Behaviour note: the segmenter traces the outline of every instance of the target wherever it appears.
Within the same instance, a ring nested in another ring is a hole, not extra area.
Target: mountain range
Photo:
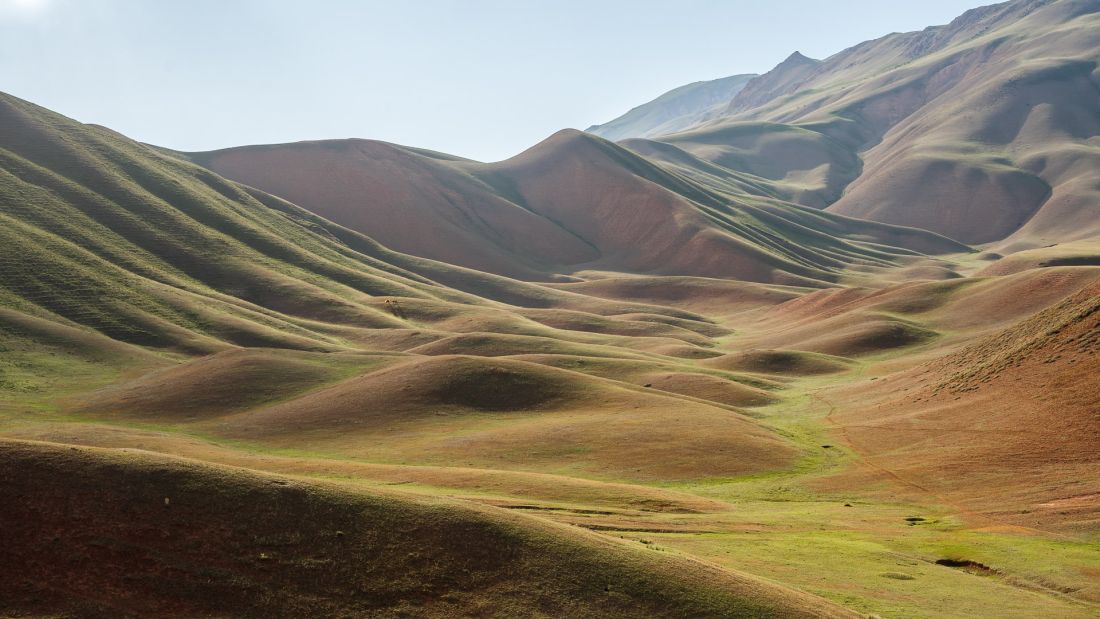
[[[629,141],[634,138],[654,138],[722,168],[751,172],[781,186],[785,198],[830,212],[934,231],[965,243],[993,243],[1012,251],[1096,236],[1097,170],[1096,136],[1100,134],[1100,97],[1096,59],[1100,56],[1096,2],[1035,0],[999,4],[968,11],[947,25],[910,33],[893,34],[854,46],[819,62],[796,53],[772,70],[748,82],[722,109],[693,109],[705,120],[670,133],[644,125],[628,134],[613,136],[639,152],[656,155],[653,145]]]
[[[947,25],[880,37],[818,61],[796,52],[769,72],[689,84],[584,132],[566,128],[510,159],[491,163],[368,139],[313,141],[187,153],[147,144],[0,93],[0,495],[0,614],[16,616],[635,616],[732,617],[1093,616],[1100,607],[1100,391],[1100,70],[1100,0],[1015,0],[969,11]]]

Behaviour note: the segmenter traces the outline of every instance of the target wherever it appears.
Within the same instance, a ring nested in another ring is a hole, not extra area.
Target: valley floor
[[[1058,267],[989,278],[894,285],[878,289],[809,291],[722,316],[725,301],[697,295],[688,303],[727,331],[695,358],[640,351],[611,360],[604,350],[504,354],[476,347],[464,356],[399,354],[293,353],[263,348],[257,372],[235,375],[241,382],[204,404],[201,389],[179,390],[178,360],[160,357],[154,362],[117,366],[10,338],[3,367],[8,399],[0,410],[0,435],[9,439],[109,448],[135,454],[151,452],[278,475],[288,479],[333,482],[352,493],[393,493],[521,516],[516,522],[552,521],[659,556],[682,558],[811,593],[863,614],[887,617],[1089,617],[1100,612],[1100,540],[1096,453],[1083,450],[1046,463],[1032,458],[1001,478],[953,450],[960,432],[1000,437],[996,415],[944,429],[960,416],[928,420],[947,403],[899,419],[878,411],[870,420],[860,412],[886,403],[899,411],[931,395],[908,396],[904,406],[890,398],[924,389],[931,369],[980,342],[993,347],[1002,329],[1027,323],[1028,308],[975,322],[969,315],[977,303],[1027,290],[1070,299],[1070,308],[1045,319],[1073,314],[1053,332],[1070,332],[1085,319],[1077,346],[1095,329],[1096,312],[1079,309],[1095,300],[1100,267]],[[486,370],[475,364],[452,385],[479,380],[485,389],[515,390],[518,403],[484,400],[484,393],[417,402],[386,372],[395,366],[402,382],[417,372],[445,381],[431,362],[449,369],[468,357],[496,363]],[[357,407],[390,406],[420,419],[379,420],[357,410],[332,428],[294,415],[319,398],[325,415],[351,398]],[[272,400],[239,399],[259,382],[261,391],[272,392],[272,382],[318,375]],[[874,328],[889,319],[913,332],[936,334],[895,341]],[[961,401],[977,411],[989,406],[974,390],[950,390],[944,402]],[[913,468],[906,453],[924,448],[941,469]],[[1081,347],[1077,366],[1084,374],[1095,377],[1095,350]],[[1062,412],[1088,417],[1094,395],[1087,392]],[[699,378],[685,387],[670,376],[718,376],[721,366],[723,389]],[[1031,494],[1016,492],[1011,476],[1038,475],[1027,479]],[[250,430],[277,422],[287,426],[274,435]],[[936,440],[906,441],[906,432],[936,435]],[[1012,432],[1042,439],[1042,431],[1019,427]],[[733,413],[718,426],[701,417]],[[956,468],[973,466],[973,486]],[[1068,362],[1076,351],[1059,347],[1058,358]],[[735,461],[763,457],[766,467]],[[890,428],[888,440],[866,432]],[[722,438],[724,422],[738,436]],[[512,372],[522,378],[492,385]],[[993,397],[995,409],[1014,407]],[[844,336],[824,343],[822,333]],[[1030,367],[1017,358],[1011,368]]]

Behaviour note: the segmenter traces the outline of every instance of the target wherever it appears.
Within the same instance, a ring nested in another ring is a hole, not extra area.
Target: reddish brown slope
[[[882,141],[866,152],[864,173],[830,210],[854,216],[929,229],[972,243],[991,242],[1012,235],[1023,246],[1082,238],[1098,232],[1090,205],[1100,194],[1100,154],[1092,144],[1100,133],[1100,91],[1095,87],[1100,2],[1064,0],[1060,2],[1012,2],[993,23],[964,16],[958,29],[975,20],[973,36],[884,76],[864,89],[863,97],[847,96],[837,102],[840,114],[889,129],[875,131]]]
[[[828,396],[837,405],[832,416],[852,445],[877,468],[889,470],[909,485],[984,514],[995,522],[1048,526],[1094,528],[1100,521],[1100,393],[1095,382],[1100,373],[1100,285],[1093,283],[1060,303],[967,348],[919,368],[846,389]]]
[[[581,235],[592,245],[602,249],[598,267],[635,272],[694,275],[755,281],[800,280],[783,274],[807,277],[825,276],[822,269],[807,268],[777,254],[772,254],[752,242],[716,228],[692,202],[658,182],[676,180],[659,178],[660,171],[643,159],[606,142],[572,130],[562,131],[519,155],[493,167],[491,176],[509,183],[528,205]]]
[[[809,206],[827,206],[831,212],[934,231],[967,243],[986,243],[1009,238],[1008,249],[1026,248],[1092,237],[1100,232],[1094,206],[1100,198],[1100,153],[1095,142],[1100,133],[1100,94],[1097,64],[1100,48],[1100,4],[1097,0],[1016,0],[969,11],[947,25],[909,33],[893,34],[849,48],[814,66],[794,58],[754,80],[733,99],[724,116],[689,131],[664,138],[687,152],[734,170],[750,171],[787,186],[785,195]],[[806,132],[798,137],[807,145],[778,155],[776,122]],[[818,167],[806,168],[803,151],[819,152]],[[745,147],[745,135],[757,136],[761,147]]]
[[[237,148],[203,154],[195,159],[219,174],[294,202],[329,220],[369,235],[389,248],[446,262],[516,277],[542,279],[541,271],[558,265],[589,261],[599,256],[594,249],[553,222],[499,196],[491,189],[452,165],[455,160],[372,140],[345,140]]]
[[[402,251],[523,279],[550,279],[555,274],[594,270],[733,278],[752,281],[813,284],[835,280],[839,271],[854,260],[885,266],[917,251],[961,251],[966,248],[936,235],[803,212],[793,205],[742,193],[720,193],[660,167],[637,154],[599,138],[573,130],[563,130],[508,161],[484,164],[386,144],[359,140],[250,147],[190,155],[192,159],[227,177],[278,195]]]

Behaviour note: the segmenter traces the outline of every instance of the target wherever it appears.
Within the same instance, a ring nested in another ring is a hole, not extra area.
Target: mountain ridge
[[[1100,132],[1100,97],[1095,84],[1100,43],[1095,35],[1100,5],[1096,0],[1016,0],[969,10],[948,24],[908,33],[895,33],[856,45],[817,62],[797,54],[748,84],[722,110],[714,111],[694,126],[656,138],[732,171],[765,176],[785,199],[842,214],[930,230],[970,244],[995,244],[999,251],[1017,251],[1093,237],[1099,232],[1091,206],[1100,196],[1100,181],[1091,162],[1099,156],[1093,143]],[[778,152],[773,133],[779,124],[813,132],[802,143]],[[723,142],[722,133],[735,129],[757,141],[758,145]],[[816,151],[821,155],[809,162],[802,153]]]
[[[545,281],[588,269],[675,275],[729,276],[756,281],[809,284],[814,280],[831,281],[847,262],[908,260],[916,252],[966,252],[966,246],[919,230],[884,227],[842,219],[811,217],[798,207],[729,183],[712,189],[601,138],[574,130],[562,130],[508,160],[489,164],[459,160],[426,160],[396,146],[383,147],[402,156],[340,156],[359,143],[345,141],[247,147],[187,155],[221,175],[288,199],[405,252],[523,279]],[[805,246],[788,245],[777,240],[790,232],[805,237]],[[447,229],[439,228],[438,219],[454,223]],[[433,234],[425,237],[423,226],[430,226]],[[824,223],[829,232],[813,230]]]
[[[646,103],[637,106],[621,116],[605,123],[588,127],[585,131],[613,141],[629,138],[643,138],[670,133],[689,127],[708,115],[714,107],[719,106],[735,96],[754,78],[756,74],[740,74],[712,80],[694,82],[671,90]]]

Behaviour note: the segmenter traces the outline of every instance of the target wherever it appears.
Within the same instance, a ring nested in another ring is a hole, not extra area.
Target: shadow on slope
[[[6,441],[0,449],[0,493],[13,500],[0,501],[0,524],[7,533],[0,551],[0,613],[171,616],[394,616],[412,613],[430,618],[469,615],[612,617],[661,616],[710,617],[775,616],[855,616],[819,598],[689,560],[631,547],[587,532],[497,510],[396,495],[356,493],[337,487],[146,454]]]
[[[379,463],[483,466],[503,469],[577,473],[603,479],[688,479],[712,476],[732,476],[788,467],[798,451],[791,444],[735,409],[548,366],[505,358],[445,356],[419,357],[270,406],[239,413],[203,424],[203,428],[219,435],[280,448],[296,448],[307,443],[311,448]]]

